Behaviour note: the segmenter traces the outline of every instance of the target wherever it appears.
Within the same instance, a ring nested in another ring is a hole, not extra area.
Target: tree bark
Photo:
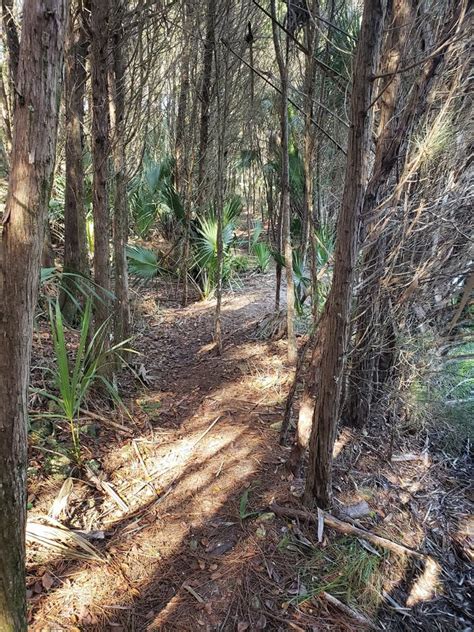
[[[392,18],[386,42],[380,84],[377,89],[381,97],[379,127],[373,171],[368,185],[364,202],[363,218],[371,217],[378,202],[380,192],[384,188],[396,164],[402,162],[408,148],[406,142],[414,126],[424,112],[435,73],[448,51],[447,47],[421,67],[407,101],[401,101],[401,75],[397,71],[414,52],[409,41],[410,29],[413,23],[412,6],[408,0],[394,0],[392,8]],[[396,338],[391,320],[388,315],[388,303],[381,290],[380,284],[384,271],[384,264],[389,244],[386,230],[374,236],[375,226],[382,224],[380,214],[363,228],[373,241],[364,254],[362,265],[363,272],[356,310],[357,327],[348,383],[348,395],[343,414],[344,422],[349,426],[360,428],[367,424],[376,393],[381,391],[380,385],[388,376],[396,355]],[[465,3],[460,2],[448,16],[439,38],[435,45],[439,47],[451,37],[465,10]]]
[[[95,324],[97,328],[105,323],[110,314],[110,301],[109,297],[110,283],[110,255],[109,251],[110,229],[110,221],[108,203],[108,185],[110,150],[110,131],[108,81],[109,52],[109,0],[91,0],[91,65],[92,87],[92,151],[93,173],[93,208],[94,230],[94,279],[97,285],[97,298],[95,302]]]
[[[115,297],[114,326],[114,336],[115,344],[128,339],[130,330],[129,288],[126,249],[128,238],[128,217],[125,136],[124,124],[125,120],[125,79],[126,75],[123,45],[123,19],[125,7],[122,0],[115,9],[116,21],[112,40],[113,48],[113,100],[115,121],[114,138],[115,197],[113,226],[114,246]]]
[[[25,555],[26,488],[27,416],[27,395],[34,316],[39,278],[41,254],[56,147],[59,91],[66,18],[66,0],[25,0],[23,11],[24,18],[17,74],[17,99],[14,118],[14,133],[7,201],[1,238],[2,264],[0,279],[1,300],[0,309],[0,530],[0,630],[7,632],[21,632],[27,628],[26,617]]]
[[[184,48],[181,59],[180,70],[180,83],[176,124],[175,147],[175,157],[174,184],[177,191],[181,194],[185,191],[184,179],[186,157],[185,152],[185,141],[186,119],[188,107],[188,99],[190,88],[190,71],[191,41],[188,37],[184,43]],[[187,34],[191,27],[191,8],[187,2],[183,2],[183,15],[184,29]]]
[[[74,10],[71,4],[66,41],[65,64],[65,177],[64,228],[65,232],[64,245],[64,272],[84,275],[88,273],[86,227],[84,191],[84,166],[83,162],[84,144],[83,126],[84,122],[84,104],[86,77],[86,70],[85,66],[88,46],[88,39],[85,33],[84,22],[86,18],[83,8]],[[63,313],[69,321],[73,320],[76,310],[72,297],[77,296],[77,281],[65,276],[63,280],[63,291],[60,299]]]
[[[314,24],[313,17],[318,10],[318,0],[314,0],[307,5],[311,13],[305,28],[307,53],[305,59],[305,69],[304,90],[305,94],[304,111],[305,120],[304,127],[304,152],[303,156],[304,180],[303,220],[301,244],[303,266],[306,262],[306,257],[309,244],[313,237],[312,233],[314,224],[313,219],[313,168],[315,141],[315,127],[312,123],[316,73],[316,65],[314,59],[315,51],[317,47],[317,31]]]
[[[287,355],[289,364],[295,364],[297,360],[296,338],[294,328],[295,306],[291,236],[290,197],[289,162],[288,100],[289,84],[288,68],[289,42],[286,38],[286,51],[284,56],[282,49],[276,22],[276,15],[275,0],[271,1],[273,40],[280,74],[281,86],[281,103],[280,107],[281,135],[281,208],[282,238],[286,272],[287,300],[287,334],[288,346]]]
[[[217,0],[208,0],[207,5],[206,28],[206,36],[204,44],[203,63],[203,71],[201,87],[201,108],[200,131],[198,162],[197,201],[198,205],[201,205],[205,199],[205,195],[207,188],[206,168],[207,156],[207,149],[209,138],[209,126],[212,76],[212,66],[215,43],[216,1]]]
[[[355,61],[351,102],[351,119],[343,196],[337,230],[333,281],[322,319],[321,358],[316,401],[309,447],[309,466],[303,502],[309,505],[315,502],[323,508],[330,505],[332,496],[332,455],[341,401],[343,374],[346,360],[355,265],[360,243],[361,216],[367,182],[372,126],[372,109],[373,77],[378,66],[380,46],[384,21],[385,0],[366,0]]]
[[[16,85],[19,60],[20,44],[17,30],[14,18],[13,0],[2,0],[2,15],[4,27],[6,35],[9,59],[9,63],[10,77],[13,89],[13,93]]]

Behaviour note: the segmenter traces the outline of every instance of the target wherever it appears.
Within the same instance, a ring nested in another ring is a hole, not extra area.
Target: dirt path
[[[287,377],[284,343],[259,342],[250,338],[255,322],[272,309],[274,285],[271,275],[252,278],[243,291],[227,294],[223,303],[223,326],[225,334],[225,354],[218,359],[212,345],[214,302],[196,303],[184,309],[173,305],[165,308],[154,292],[145,293],[137,307],[137,317],[141,322],[141,333],[136,343],[151,386],[136,397],[132,409],[134,438],[109,437],[111,444],[103,446],[100,461],[108,479],[129,507],[124,512],[107,499],[87,510],[78,492],[76,512],[85,512],[81,520],[105,531],[107,561],[103,565],[57,562],[55,587],[35,603],[35,630],[49,624],[54,629],[79,629],[170,630],[217,629],[230,615],[237,585],[227,575],[236,573],[250,553],[240,528],[239,501],[262,472],[274,471],[281,464],[280,449],[276,447],[277,430],[271,426],[279,419]],[[235,629],[235,616],[222,628]],[[242,546],[246,549],[245,559],[240,558]],[[260,496],[266,487],[259,481]]]

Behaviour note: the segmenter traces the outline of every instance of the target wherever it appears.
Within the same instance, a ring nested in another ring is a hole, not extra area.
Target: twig
[[[103,416],[93,412],[82,409],[80,409],[80,413],[83,415],[101,422],[105,425],[107,425],[117,430],[132,436],[133,432],[128,428],[116,422],[110,420]]]
[[[142,468],[148,485],[154,494],[158,494],[158,491],[151,482],[150,475],[147,468],[142,456],[140,452],[137,444],[135,440],[132,440],[132,443]]]
[[[192,587],[187,584],[183,584],[183,588],[187,591],[200,603],[204,603],[205,601]]]
[[[382,537],[338,519],[327,512],[323,512],[325,523],[332,528],[342,533],[356,536],[369,541],[374,544],[402,555],[407,554],[422,560],[426,560],[427,556],[415,550]],[[317,515],[305,510],[299,510],[280,506],[275,504],[270,504],[270,510],[276,514],[282,516],[297,518],[317,523],[318,519]]]
[[[213,421],[205,431],[188,449],[189,454],[182,462],[174,464],[168,467],[163,470],[155,470],[149,474],[149,480],[143,485],[134,493],[138,494],[146,485],[157,477],[162,475],[174,469],[179,466],[184,466],[188,461],[191,455],[191,452],[197,445],[210,431],[221,418],[221,414]]]
[[[325,599],[328,603],[337,608],[345,614],[360,624],[370,628],[370,629],[377,630],[379,629],[373,622],[363,615],[352,608],[348,606],[332,595],[326,592],[322,592],[319,596]]]
[[[108,482],[100,479],[93,471],[90,467],[86,465],[85,468],[85,472],[90,481],[95,485],[98,490],[103,492],[109,496],[115,503],[119,508],[126,512],[128,511],[129,507]]]
[[[193,443],[189,449],[193,450],[196,446],[210,431],[220,419],[222,415],[219,415],[208,427],[202,435]]]

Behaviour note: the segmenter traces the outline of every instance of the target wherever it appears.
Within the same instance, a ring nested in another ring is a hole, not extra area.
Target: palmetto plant
[[[272,258],[270,249],[267,243],[263,242],[258,242],[255,244],[253,244],[252,249],[257,261],[257,268],[259,272],[263,273],[267,272]]]
[[[59,302],[54,305],[50,305],[50,321],[56,366],[53,372],[56,393],[52,393],[44,389],[33,389],[38,393],[53,401],[58,409],[58,413],[51,413],[46,416],[65,419],[69,423],[73,447],[73,454],[78,464],[81,460],[81,450],[79,433],[77,425],[77,418],[84,400],[93,384],[101,383],[109,394],[115,403],[120,404],[121,400],[115,387],[103,374],[103,370],[112,360],[114,355],[124,349],[128,341],[124,341],[105,351],[105,339],[107,322],[103,324],[88,341],[91,322],[92,302],[89,298],[85,306],[81,321],[79,342],[74,358],[70,357],[66,341],[64,325]]]
[[[164,273],[167,270],[159,264],[159,255],[154,251],[138,245],[128,245],[126,251],[128,260],[129,270],[130,273],[141,280],[145,283]]]
[[[189,273],[192,279],[197,285],[203,298],[207,298],[213,294],[216,285],[217,265],[217,239],[218,219],[215,207],[211,207],[203,215],[192,220],[190,238],[192,259]],[[147,248],[137,245],[127,247],[127,254],[130,273],[145,282],[149,281],[154,278],[172,272],[161,263],[159,253]],[[231,262],[232,257],[231,246],[234,240],[234,233],[236,220],[242,209],[242,203],[239,196],[233,196],[226,201],[223,210],[223,224],[222,233],[224,257],[223,277],[226,281],[232,269]],[[163,200],[167,200],[169,211],[181,223],[184,219],[184,207],[180,198],[172,186],[166,186],[163,191]]]
[[[193,264],[191,270],[198,282],[203,298],[207,298],[213,294],[217,281],[217,249],[218,219],[215,207],[211,207],[206,215],[196,219],[192,241]],[[223,281],[227,280],[231,270],[232,253],[230,248],[234,240],[235,223],[242,209],[242,203],[239,196],[232,196],[224,205],[222,216],[222,239],[224,259],[223,272]]]
[[[314,231],[316,251],[317,265],[319,270],[320,269],[329,263],[334,251],[334,231],[329,225],[323,225]]]
[[[263,229],[263,225],[259,219],[255,224],[254,229],[252,233],[251,248],[257,262],[257,268],[259,272],[264,273],[268,270],[272,257],[270,248],[266,242],[259,241]]]
[[[304,263],[302,255],[300,251],[294,250],[293,253],[293,275],[295,298],[295,309],[300,316],[303,312],[303,306],[306,295],[306,290],[311,286],[311,280],[307,273]]]
[[[155,221],[158,209],[160,190],[164,180],[169,176],[168,164],[165,160],[163,164],[152,160],[146,155],[143,161],[143,167],[140,173],[136,175],[130,184],[129,195],[129,203],[135,231],[140,237],[146,237]]]
[[[172,183],[173,158],[166,157],[158,163],[148,156],[143,160],[143,170],[132,180],[129,191],[129,202],[135,231],[142,239],[148,235],[153,226],[157,227],[165,238],[169,238],[175,233],[176,227],[184,222],[185,214],[182,202]]]

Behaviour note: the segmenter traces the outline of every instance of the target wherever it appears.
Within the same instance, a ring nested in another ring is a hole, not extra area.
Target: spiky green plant
[[[124,350],[129,340],[122,341],[106,351],[105,346],[105,340],[108,322],[102,324],[88,342],[91,323],[92,301],[88,299],[85,306],[81,322],[79,343],[73,360],[70,356],[66,340],[64,325],[59,302],[50,305],[50,321],[56,364],[53,374],[56,394],[44,389],[33,389],[38,393],[53,401],[58,409],[58,413],[43,414],[42,416],[65,419],[69,424],[75,460],[80,464],[81,458],[81,451],[79,431],[77,425],[77,417],[86,396],[93,384],[101,383],[116,404],[121,404],[121,400],[115,387],[104,375],[103,371],[117,353]]]
[[[307,273],[301,252],[294,249],[293,254],[293,275],[295,299],[295,308],[298,315],[302,315],[303,311],[304,299],[306,295],[306,290],[311,286],[311,280]]]
[[[258,271],[262,273],[266,273],[270,265],[271,259],[271,252],[269,246],[264,242],[258,242],[252,246],[252,251],[256,258],[257,262],[257,267]]]
[[[161,208],[164,190],[171,186],[171,178],[173,162],[171,158],[167,157],[160,161],[156,161],[148,156],[144,157],[142,170],[132,181],[129,188],[129,204],[133,220],[134,229],[139,236],[143,238],[147,236],[155,223]]]
[[[102,301],[104,294],[113,301],[115,295],[111,292],[106,290],[98,291],[100,288],[91,277],[72,272],[66,272],[52,267],[50,268],[42,268],[40,272],[40,283],[39,304],[43,306],[50,303],[52,297],[59,296],[62,309],[65,305],[62,296],[66,296],[74,307],[75,316],[81,314],[85,301],[91,298],[98,301]],[[44,312],[36,313],[36,317],[44,315]]]

